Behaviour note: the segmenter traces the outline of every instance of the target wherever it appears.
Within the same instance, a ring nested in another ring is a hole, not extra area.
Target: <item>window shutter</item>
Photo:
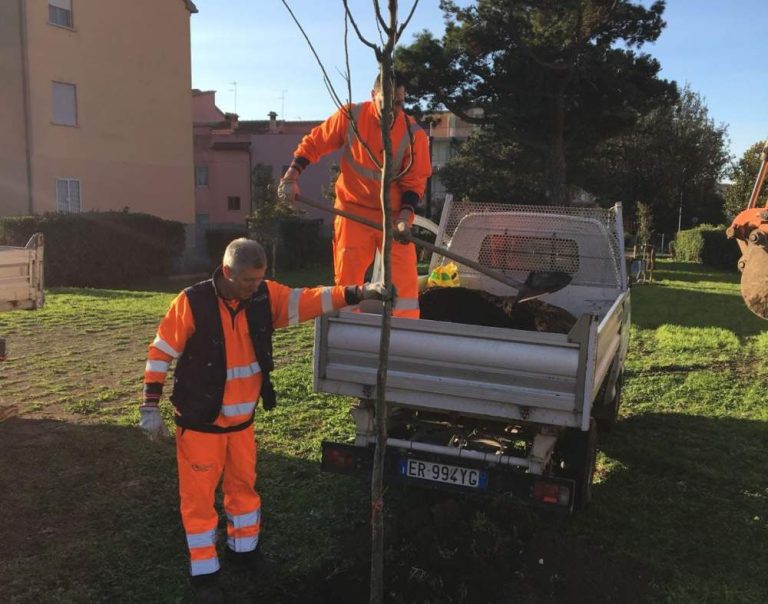
[[[53,120],[55,124],[69,125],[73,126],[77,125],[76,96],[76,90],[75,85],[57,82],[53,82]]]
[[[49,5],[58,8],[69,11],[73,10],[72,9],[71,4],[71,0],[49,0]]]
[[[73,179],[69,181],[69,212],[74,213],[78,213],[81,211],[80,188],[80,181]]]
[[[57,210],[60,213],[77,213],[81,212],[81,197],[80,180],[76,179],[56,179],[56,188]]]
[[[68,192],[68,184],[66,180],[57,180],[56,183],[57,207],[57,211],[60,213],[64,213],[68,211],[69,207]]]

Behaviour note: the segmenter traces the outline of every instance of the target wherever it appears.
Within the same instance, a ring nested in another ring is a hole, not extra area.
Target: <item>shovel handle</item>
[[[494,279],[499,282],[519,290],[525,286],[522,282],[515,280],[500,272],[489,268],[440,246],[438,246],[409,234],[408,239],[415,244],[432,252],[451,259]],[[322,204],[300,195],[296,199],[301,203],[357,222],[383,232],[383,225],[354,213],[345,211],[326,204]]]

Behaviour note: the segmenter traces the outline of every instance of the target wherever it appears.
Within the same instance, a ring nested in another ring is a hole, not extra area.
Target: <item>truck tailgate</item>
[[[584,314],[568,335],[523,331],[426,320],[392,319],[386,400],[399,406],[446,411],[493,419],[518,420],[581,428],[584,410],[588,419],[594,388],[595,357],[597,341],[597,316]],[[381,316],[377,315],[341,311],[318,319],[315,335],[314,390],[365,398],[373,398],[378,364]]]

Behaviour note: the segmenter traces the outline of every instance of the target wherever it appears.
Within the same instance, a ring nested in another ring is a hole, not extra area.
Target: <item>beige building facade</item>
[[[0,4],[0,210],[0,215],[119,210],[143,212],[189,224],[194,223],[195,210],[192,126],[190,43],[190,14],[197,10],[190,0],[3,0]]]

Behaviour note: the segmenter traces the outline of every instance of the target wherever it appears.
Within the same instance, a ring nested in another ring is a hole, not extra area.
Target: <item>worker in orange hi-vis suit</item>
[[[148,350],[140,426],[155,438],[167,433],[158,405],[169,364],[176,358],[173,391],[170,398],[175,408],[176,442],[181,514],[189,551],[191,584],[205,599],[217,602],[220,592],[217,581],[220,566],[216,548],[217,515],[213,498],[221,476],[227,519],[227,555],[235,562],[257,563],[262,506],[256,489],[256,450],[253,424],[255,407],[260,397],[267,411],[277,404],[269,375],[272,368],[272,329],[293,325],[365,299],[384,299],[386,291],[382,283],[294,289],[265,279],[266,257],[261,244],[244,238],[231,242],[224,253],[223,266],[217,269],[212,278],[185,289],[172,302]]]
[[[383,147],[380,120],[383,97],[378,77],[371,93],[372,101],[350,105],[338,111],[304,137],[294,153],[293,161],[281,180],[278,191],[282,201],[293,203],[299,194],[298,180],[302,170],[325,154],[343,148],[339,174],[335,188],[336,198],[335,207],[381,223],[381,173],[371,156],[375,157],[379,165],[383,165]],[[415,121],[402,110],[405,94],[404,83],[396,78],[394,82],[394,120],[390,130],[392,149],[394,178],[390,191],[396,241],[391,249],[391,270],[398,297],[393,315],[418,319],[418,281],[415,246],[407,238],[417,204],[423,195],[431,172],[428,137]],[[343,217],[337,217],[334,224],[334,261],[335,283],[341,285],[360,283],[375,256],[375,250],[382,248],[382,233]],[[355,126],[350,125],[350,116]]]

